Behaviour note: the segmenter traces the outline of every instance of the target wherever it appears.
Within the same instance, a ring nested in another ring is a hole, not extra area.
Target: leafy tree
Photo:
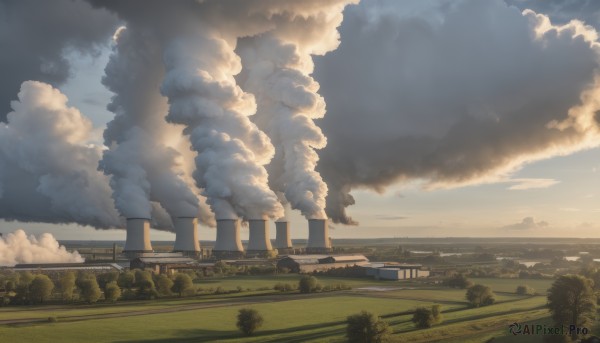
[[[116,281],[112,281],[105,285],[105,289],[104,294],[107,301],[115,302],[120,298],[121,294],[121,290]]]
[[[34,278],[34,277],[30,272],[19,273],[18,280],[15,289],[15,295],[13,299],[16,302],[22,304],[30,302],[30,292],[29,287]]]
[[[576,275],[565,275],[560,277],[556,280],[548,291],[548,306],[552,315],[552,318],[557,325],[575,325],[578,327],[582,327],[593,322],[595,318],[596,310],[596,299],[593,289],[593,281],[582,276]],[[573,340],[577,339],[577,334],[575,331],[572,336]]]
[[[101,291],[97,282],[95,278],[91,278],[87,277],[87,278],[77,280],[76,284],[80,291],[80,298],[84,301],[91,304],[96,302],[101,296]]]
[[[468,288],[466,293],[466,297],[469,302],[472,306],[477,307],[489,305],[493,304],[495,301],[495,296],[491,288],[480,284],[476,284]]]
[[[434,322],[434,324],[438,324],[442,322],[443,321],[443,317],[441,309],[441,305],[437,304],[433,305],[432,304],[431,311],[433,316]]]
[[[178,293],[179,297],[191,290],[193,287],[193,282],[189,275],[188,275],[184,273],[178,273],[175,277],[171,290],[176,293]]]
[[[100,288],[105,290],[108,283],[115,281],[116,282],[117,281],[119,277],[119,273],[115,271],[111,271],[109,272],[103,273],[98,275],[97,277],[97,281],[98,283]]]
[[[442,322],[441,305],[434,305],[430,308],[422,307],[417,308],[413,316],[412,321],[417,328],[428,328],[435,324]]]
[[[73,272],[66,272],[60,277],[58,285],[58,289],[60,293],[63,300],[73,300],[73,294],[75,287],[75,283],[76,277]]]
[[[132,271],[128,271],[121,273],[118,277],[117,282],[119,286],[123,288],[130,289],[134,286],[135,282],[135,275]]]
[[[37,302],[42,303],[50,297],[54,288],[54,284],[47,275],[39,274],[34,277],[29,287],[30,297],[33,302]]]
[[[160,274],[157,278],[156,283],[158,291],[159,294],[166,295],[170,295],[171,293],[171,288],[173,287],[174,283],[170,278],[165,275]]]
[[[527,285],[519,285],[516,289],[516,293],[520,295],[533,295],[535,292],[535,290],[529,286]]]
[[[346,334],[349,343],[380,343],[389,341],[390,331],[388,324],[371,313],[362,310],[359,314],[352,315],[347,317],[347,323]]]
[[[318,280],[313,276],[304,275],[299,281],[298,287],[301,293],[310,293],[315,291],[318,287]]]
[[[5,291],[7,292],[11,292],[15,290],[16,288],[16,283],[12,280],[7,280],[5,284]]]
[[[263,322],[263,317],[259,314],[257,310],[246,308],[241,308],[238,313],[236,326],[245,334],[243,335],[249,336],[253,334],[256,330],[262,326]]]
[[[444,281],[444,284],[449,287],[456,288],[465,289],[470,287],[473,285],[472,281],[468,280],[466,276],[463,274],[457,274],[449,278]]]

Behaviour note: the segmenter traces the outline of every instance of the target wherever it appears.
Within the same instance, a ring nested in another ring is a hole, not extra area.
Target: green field
[[[516,287],[520,285],[527,285],[534,288],[535,292],[539,294],[546,294],[547,289],[551,286],[554,280],[550,279],[511,279],[489,278],[470,278],[474,283],[483,284],[491,287],[494,291],[499,292],[515,292]]]
[[[504,337],[502,341],[509,342],[508,325],[513,322],[534,322],[548,317],[545,295],[521,296],[508,293],[497,294],[497,304],[479,308],[470,308],[463,297],[466,291],[410,282],[396,282],[325,277],[318,277],[322,285],[341,283],[352,285],[353,289],[348,291],[302,295],[295,292],[282,294],[274,291],[250,292],[215,296],[211,295],[179,299],[120,302],[115,305],[83,305],[20,307],[0,308],[0,320],[24,318],[41,319],[52,316],[58,318],[58,323],[34,322],[0,325],[0,341],[11,342],[213,342],[344,342],[345,320],[348,315],[367,310],[383,317],[392,327],[394,342],[481,342],[492,337]],[[267,277],[251,276],[240,276],[206,280],[197,283],[198,287],[234,289],[238,286],[254,289],[273,286],[277,282],[297,283],[299,275],[287,274]],[[248,306],[258,310],[265,318],[264,326],[251,338],[242,337],[235,326],[235,319],[238,309]],[[411,321],[411,311],[420,306],[430,306],[434,303],[442,304],[444,320],[442,324],[426,330],[416,330]],[[550,284],[550,280],[473,279],[478,283],[486,284],[501,292],[513,292],[517,285],[525,283],[533,287],[543,289]],[[370,286],[393,288],[403,288],[383,292],[361,289]],[[107,318],[89,317],[108,314]]]

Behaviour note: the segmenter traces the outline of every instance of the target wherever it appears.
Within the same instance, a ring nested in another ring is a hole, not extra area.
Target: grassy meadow
[[[465,290],[450,289],[435,285],[415,282],[397,282],[327,277],[317,277],[322,285],[346,284],[352,286],[352,290],[300,296],[297,292],[281,293],[270,290],[254,291],[262,288],[273,287],[275,283],[297,283],[299,276],[292,274],[271,276],[237,276],[199,281],[197,287],[233,290],[239,286],[253,291],[215,296],[209,295],[178,299],[174,298],[150,301],[122,301],[115,304],[10,307],[0,308],[0,320],[27,318],[42,320],[48,317],[56,317],[57,322],[0,324],[0,341],[13,342],[224,342],[344,342],[346,316],[365,310],[383,317],[391,326],[394,342],[482,342],[492,337],[505,336],[498,342],[509,341],[508,325],[513,322],[532,322],[547,318],[545,291],[552,280],[473,279],[474,282],[489,285],[497,292],[497,304],[478,308],[470,308],[465,299]],[[235,325],[236,312],[242,307],[250,307],[259,311],[264,318],[264,326],[251,337],[242,337]],[[444,322],[429,329],[416,330],[410,320],[415,307],[442,304]],[[513,293],[519,284],[528,284],[542,294],[534,296],[521,296]],[[394,289],[387,291],[377,291],[361,288],[374,286]],[[100,314],[107,318],[97,318]]]

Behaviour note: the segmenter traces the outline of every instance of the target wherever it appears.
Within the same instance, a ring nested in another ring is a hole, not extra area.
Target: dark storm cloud
[[[528,161],[570,152],[592,145],[590,137],[597,133],[593,113],[597,110],[595,77],[598,67],[598,47],[590,42],[594,34],[579,25],[561,29],[547,27],[543,17],[530,12],[523,15],[516,7],[509,7],[502,1],[467,1],[455,2],[423,2],[369,1],[347,8],[341,29],[341,45],[337,50],[317,59],[315,77],[321,85],[321,94],[325,97],[328,113],[320,124],[329,144],[321,153],[319,168],[329,187],[326,212],[334,222],[353,223],[344,208],[355,203],[350,190],[359,186],[381,191],[390,184],[411,179],[423,179],[426,187],[450,187],[492,180]]]
[[[65,82],[70,74],[70,63],[65,57],[65,52],[74,51],[85,54],[97,54],[100,46],[106,43],[115,30],[117,22],[117,18],[106,11],[93,9],[86,1],[76,0],[37,1],[33,0],[0,0],[0,76],[0,121],[5,121],[9,108],[10,102],[18,92],[22,82],[29,80],[42,81],[57,86]]]

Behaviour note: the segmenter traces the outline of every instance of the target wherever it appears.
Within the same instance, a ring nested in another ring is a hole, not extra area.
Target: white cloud
[[[560,183],[560,181],[554,179],[540,178],[518,178],[514,179],[510,179],[504,182],[515,183],[515,184],[507,188],[510,190],[524,190],[533,189],[548,188],[556,184]]]

